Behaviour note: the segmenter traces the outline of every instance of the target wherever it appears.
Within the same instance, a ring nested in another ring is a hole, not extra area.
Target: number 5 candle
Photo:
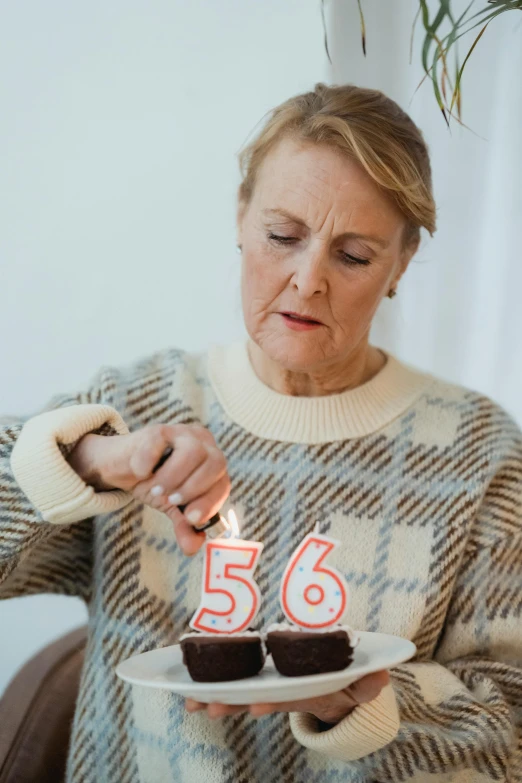
[[[316,630],[329,627],[339,622],[347,608],[349,589],[345,580],[336,569],[325,564],[326,557],[341,543],[333,538],[317,533],[317,524],[315,531],[307,535],[291,556],[283,575],[280,592],[280,601],[284,614],[289,621],[303,629]]]
[[[233,511],[229,511],[229,520],[234,537],[207,540],[205,544],[201,599],[200,603],[189,625],[197,631],[220,634],[225,633],[237,633],[246,630],[254,619],[259,609],[261,599],[259,588],[253,578],[264,544],[240,539],[236,518]]]

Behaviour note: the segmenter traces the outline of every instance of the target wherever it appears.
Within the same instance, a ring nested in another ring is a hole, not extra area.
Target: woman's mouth
[[[318,328],[323,325],[321,322],[316,320],[293,313],[287,312],[283,312],[279,314],[283,317],[284,321],[288,327],[294,330],[306,330]]]

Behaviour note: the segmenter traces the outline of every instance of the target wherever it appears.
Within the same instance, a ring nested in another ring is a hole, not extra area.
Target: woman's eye
[[[348,265],[368,265],[371,263],[369,259],[362,258],[351,255],[341,250],[341,255],[344,263]],[[297,241],[296,237],[276,235],[272,233],[269,233],[268,238],[282,245]]]
[[[297,238],[293,237],[289,237],[277,235],[270,233],[269,235],[269,239],[273,240],[282,244],[284,244],[295,240]]]
[[[371,263],[369,259],[361,258],[351,255],[341,250],[344,261],[348,264],[367,265]]]

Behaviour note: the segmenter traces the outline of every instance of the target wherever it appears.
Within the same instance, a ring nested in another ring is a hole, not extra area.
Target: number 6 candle
[[[252,622],[259,609],[261,599],[258,584],[252,579],[264,544],[240,539],[236,518],[233,511],[229,511],[229,520],[234,537],[207,540],[205,546],[201,601],[189,624],[195,630],[210,633],[236,633],[245,630]]]
[[[326,566],[324,562],[331,551],[339,545],[339,541],[318,533],[316,524],[315,531],[307,535],[291,556],[283,575],[280,592],[280,600],[284,614],[289,621],[303,629],[315,630],[328,627],[339,622],[346,610],[349,593],[348,585],[339,572],[331,566]]]

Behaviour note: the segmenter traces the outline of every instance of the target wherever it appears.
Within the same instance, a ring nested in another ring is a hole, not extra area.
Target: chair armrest
[[[0,783],[34,781],[59,783],[63,778],[69,742],[69,735],[77,696],[87,634],[86,626],[73,631],[42,649],[19,670],[0,699]]]

